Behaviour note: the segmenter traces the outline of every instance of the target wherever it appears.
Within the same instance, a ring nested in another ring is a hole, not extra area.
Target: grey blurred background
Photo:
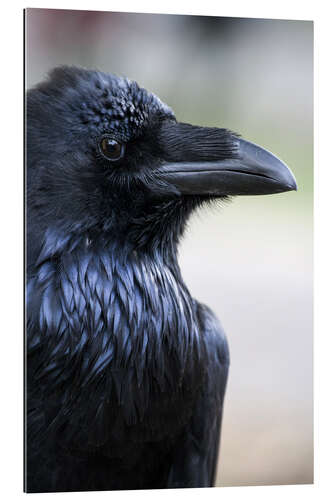
[[[180,261],[185,280],[195,298],[210,305],[218,315],[228,335],[231,354],[231,366],[225,405],[221,449],[217,480],[217,486],[312,483],[313,477],[312,329],[312,249],[313,149],[313,23],[305,21],[270,20],[35,9],[28,9],[26,17],[26,79],[28,88],[40,81],[52,67],[62,64],[73,64],[128,76],[155,93],[173,108],[179,121],[210,126],[224,126],[265,147],[276,154],[291,167],[298,181],[299,191],[271,196],[234,198],[233,203],[202,211],[193,217],[180,249]]]

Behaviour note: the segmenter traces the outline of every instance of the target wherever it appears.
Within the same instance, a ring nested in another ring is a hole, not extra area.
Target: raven
[[[201,127],[178,122],[172,110],[157,97],[129,79],[100,72],[73,67],[58,67],[51,71],[48,78],[27,92],[27,156],[26,351],[26,451],[25,490],[31,492],[138,489],[213,486],[218,452],[223,403],[228,373],[229,357],[227,341],[221,325],[210,309],[192,298],[182,278],[177,259],[177,247],[190,214],[205,203],[233,195],[254,195],[276,193],[296,189],[296,182],[289,168],[272,154],[227,129]]]

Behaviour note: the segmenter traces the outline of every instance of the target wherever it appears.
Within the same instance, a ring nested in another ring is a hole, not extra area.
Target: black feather
[[[48,80],[27,93],[27,178],[28,182],[27,233],[27,491],[31,492],[208,486],[213,485],[217,457],[222,407],[228,368],[228,350],[224,334],[212,313],[193,299],[183,281],[177,261],[177,245],[190,214],[208,198],[183,196],[159,177],[157,168],[167,159],[162,150],[173,147],[174,160],[180,156],[179,142],[168,130],[168,124],[176,122],[173,112],[156,97],[129,80],[97,72],[74,68],[58,68],[51,73]],[[109,164],[99,156],[95,142],[106,132],[126,143],[126,156],[116,164]],[[220,153],[233,154],[233,146],[226,130]],[[212,142],[201,155],[213,154],[211,147],[217,144],[212,130]],[[197,132],[186,125],[185,134]],[[191,151],[186,149],[184,159],[191,158]]]

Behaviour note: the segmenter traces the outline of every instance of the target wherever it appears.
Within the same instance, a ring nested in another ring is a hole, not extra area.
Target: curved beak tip
[[[297,191],[298,189],[297,182],[295,177],[291,170],[284,164],[283,164],[286,171],[287,177],[285,185],[286,191]]]

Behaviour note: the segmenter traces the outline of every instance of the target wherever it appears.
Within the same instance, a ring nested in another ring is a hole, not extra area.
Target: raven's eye
[[[106,159],[113,161],[119,160],[124,154],[125,148],[124,144],[122,144],[118,142],[114,139],[110,137],[103,137],[100,143],[99,147],[102,154]]]

